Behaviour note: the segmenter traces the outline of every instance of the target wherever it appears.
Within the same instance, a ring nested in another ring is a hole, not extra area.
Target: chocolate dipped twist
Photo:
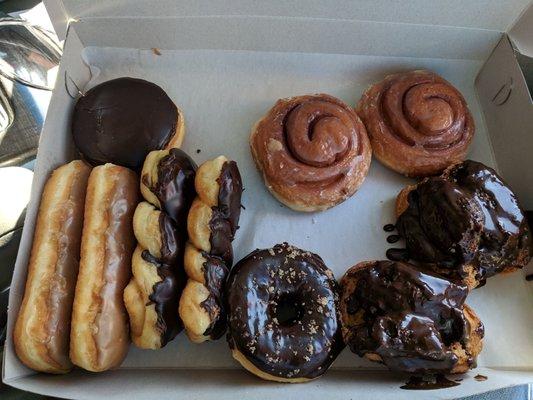
[[[283,243],[268,249],[254,251],[237,263],[231,272],[227,285],[229,316],[228,321],[229,327],[228,340],[233,356],[244,368],[263,379],[284,382],[300,383],[320,377],[330,366],[344,347],[339,319],[338,286],[333,274],[318,255]]]
[[[475,127],[473,118],[461,93],[448,82],[433,72],[420,70],[390,75],[382,81],[373,85],[365,91],[356,109],[367,129],[374,154],[386,166],[406,176],[417,177],[433,175],[441,172],[447,167],[464,159],[474,134]]]
[[[365,128],[355,111],[340,100],[325,94],[316,94],[278,100],[272,109],[253,127],[250,139],[251,152],[258,168],[262,173],[267,187],[278,200],[297,211],[319,211],[335,206],[353,195],[362,183],[368,172],[371,158],[371,149]]]
[[[415,266],[406,263],[387,261],[370,261],[360,263],[349,269],[341,280],[341,307],[342,331],[344,340],[353,352],[372,361],[384,363],[389,369],[416,374],[437,373],[463,373],[476,366],[476,358],[482,348],[483,326],[473,310],[464,303],[468,293],[467,286],[453,283],[435,275],[417,270]]]
[[[450,167],[439,177],[427,178],[415,186],[411,186],[403,190],[397,198],[398,231],[405,239],[410,258],[419,262],[449,279],[460,281],[472,288],[484,283],[487,278],[502,272],[510,272],[526,266],[531,257],[532,241],[528,223],[515,195],[494,170],[478,162],[468,160]]]
[[[183,265],[184,250],[187,239],[186,222],[187,214],[195,194],[194,183],[196,164],[186,153],[178,149],[151,151],[145,160],[141,176],[141,192],[146,201],[139,203],[136,209],[133,221],[134,233],[138,243],[132,259],[132,268],[133,276],[124,292],[124,301],[130,317],[131,333],[132,340],[139,348],[156,349],[163,347],[183,329],[183,325],[178,315],[179,299],[186,281]]]
[[[208,340],[215,340],[221,337],[226,329],[226,313],[223,292],[225,282],[233,261],[232,242],[237,229],[241,208],[242,183],[237,164],[223,156],[202,163],[197,172],[195,182],[197,196],[189,212],[187,224],[189,237],[185,252],[185,270],[189,278],[180,300],[179,309],[180,316],[183,321],[187,334],[191,341],[198,343]]]
[[[142,165],[148,153],[153,150],[167,149],[180,146],[183,140],[185,129],[183,113],[172,101],[162,88],[153,83],[139,79],[124,77],[104,82],[87,91],[76,103],[72,119],[72,133],[75,145],[87,161],[94,165],[103,164],[108,162],[138,170]]]

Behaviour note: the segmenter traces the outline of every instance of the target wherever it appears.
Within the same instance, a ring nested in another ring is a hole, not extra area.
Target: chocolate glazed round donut
[[[371,156],[371,149],[365,128],[355,111],[338,99],[325,94],[315,94],[279,100],[271,110],[253,127],[250,140],[252,154],[258,168],[262,172],[267,187],[278,200],[297,211],[319,211],[332,207],[352,196],[362,183],[368,172]]]
[[[416,177],[433,175],[441,172],[450,165],[463,160],[474,135],[475,127],[473,118],[461,93],[448,82],[433,72],[420,70],[406,73],[390,75],[380,82],[371,86],[363,95],[357,107],[357,111],[366,126],[375,155],[386,166],[407,176]]]
[[[341,335],[338,313],[338,287],[332,272],[326,267],[319,256],[282,243],[270,249],[256,250],[236,264],[230,274],[226,288],[229,311],[229,328],[228,341],[233,353],[233,357],[246,369],[263,379],[284,382],[302,382],[319,377],[327,370],[344,346]]]

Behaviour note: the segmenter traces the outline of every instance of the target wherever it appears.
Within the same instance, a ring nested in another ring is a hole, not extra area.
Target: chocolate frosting
[[[183,151],[176,148],[172,148],[167,155],[160,160],[158,166],[158,180],[154,187],[149,188],[156,196],[160,203],[162,211],[175,221],[178,229],[186,231],[187,214],[195,196],[194,182],[197,166],[193,160]],[[147,177],[143,177],[143,182],[147,185]]]
[[[412,259],[431,265],[439,272],[453,279],[461,279],[467,275],[466,265],[474,266],[476,274],[476,281],[480,282],[500,272],[509,266],[522,267],[529,261],[531,250],[531,236],[525,216],[513,192],[492,169],[478,162],[468,160],[451,168],[440,176],[426,179],[408,194],[408,208],[400,216],[397,223],[398,231],[406,240],[406,246]]]
[[[144,260],[156,266],[158,275],[162,280],[154,284],[152,292],[149,296],[150,302],[154,304],[158,318],[157,321],[159,329],[162,333],[161,340],[161,346],[163,347],[179,333],[183,329],[183,325],[177,313],[180,295],[186,283],[186,276],[182,273],[176,273],[174,266],[163,263],[154,257],[145,249],[141,255]]]
[[[233,263],[233,254],[232,243],[233,235],[231,231],[231,223],[218,208],[213,208],[212,216],[209,223],[210,233],[210,241],[211,249],[210,254],[222,258],[230,267]]]
[[[223,293],[224,285],[229,272],[228,268],[222,259],[215,256],[211,256],[205,252],[201,252],[206,261],[203,263],[204,278],[205,282],[204,284],[210,293],[208,297],[201,305],[210,315],[212,323],[210,327],[203,334],[214,340],[220,338],[224,333],[226,329],[226,321],[227,317],[224,303]]]
[[[240,217],[241,207],[241,200],[243,188],[241,176],[235,161],[228,161],[223,164],[220,175],[217,181],[219,185],[218,208],[220,211],[229,222],[231,227],[232,239],[238,227],[238,222]]]
[[[181,118],[174,103],[160,87],[144,80],[126,77],[108,81],[96,86],[79,98],[75,106],[72,121],[72,132],[76,146],[85,159],[94,165],[111,163],[135,169],[141,168],[146,156],[150,151],[162,149],[167,145],[176,132],[178,118]]]
[[[315,378],[324,373],[335,359],[344,346],[341,335],[338,317],[338,287],[333,275],[318,255],[303,251],[285,243],[277,245],[270,249],[256,250],[237,263],[231,272],[226,286],[229,312],[229,329],[228,340],[231,348],[235,348],[260,370],[274,376],[285,378]]]
[[[449,347],[457,341],[464,346],[469,329],[468,322],[463,312],[463,305],[468,293],[467,286],[452,283],[435,275],[418,271],[415,267],[407,263],[387,261],[377,261],[367,268],[354,268],[348,271],[342,282],[343,287],[342,308],[348,315],[345,319],[355,318],[358,313],[361,319],[359,323],[344,327],[350,331],[344,338],[351,350],[360,356],[375,352],[390,369],[412,373],[445,372],[451,371],[459,360]]]
[[[168,264],[176,263],[180,252],[184,245],[181,238],[176,229],[173,220],[163,212],[161,212],[159,218],[159,225],[161,236],[161,246],[160,250],[161,256],[161,261]]]
[[[217,183],[219,184],[218,206],[213,208],[212,217],[210,223],[210,239],[211,249],[210,254],[221,257],[230,267],[233,263],[233,252],[231,244],[238,226],[241,209],[242,181],[237,165],[234,161],[228,161],[223,164]]]

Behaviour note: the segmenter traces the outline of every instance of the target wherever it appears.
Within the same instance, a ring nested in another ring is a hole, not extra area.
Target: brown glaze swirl
[[[316,378],[324,373],[344,347],[342,340],[338,318],[338,287],[333,275],[319,256],[284,243],[277,245],[270,249],[256,250],[237,263],[230,274],[226,288],[229,311],[229,329],[228,340],[234,356],[248,370],[264,379],[282,381],[303,381]]]
[[[468,291],[466,286],[452,283],[436,275],[420,272],[412,265],[400,262],[382,261],[362,262],[349,269],[341,281],[341,314],[344,339],[352,351],[373,361],[381,362],[393,370],[411,373],[454,373],[465,372],[470,368],[474,367],[477,354],[481,351],[481,340],[483,336],[483,326],[473,311],[464,304]]]
[[[387,76],[383,81],[372,86],[365,92],[356,109],[366,126],[374,152],[379,160],[390,168],[408,176],[426,176],[438,173],[450,165],[464,159],[475,130],[474,121],[460,92],[444,79],[432,72],[421,70]]]
[[[365,128],[355,111],[338,99],[325,94],[318,94],[295,97],[279,100],[275,105],[254,127],[250,140],[252,154],[258,167],[262,172],[267,186],[279,200],[294,209],[301,211],[314,211],[329,208],[343,201],[355,193],[367,174],[370,162],[371,151]]]
[[[497,174],[494,170],[478,162],[468,160],[447,169],[441,176],[426,179],[400,196],[398,201],[401,208],[397,224],[398,231],[405,239],[410,258],[423,263],[428,267],[450,279],[462,281],[472,288],[484,283],[485,279],[499,273],[524,267],[529,262],[531,255],[531,235],[526,218],[513,192]]]

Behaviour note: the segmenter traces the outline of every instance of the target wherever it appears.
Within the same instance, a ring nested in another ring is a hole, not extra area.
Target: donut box
[[[278,398],[387,398],[455,398],[533,381],[533,285],[525,279],[532,266],[509,276],[495,276],[467,299],[485,325],[485,343],[476,368],[463,376],[460,386],[431,392],[399,390],[406,377],[388,372],[384,367],[353,355],[346,348],[323,378],[303,384],[285,384],[261,381],[243,370],[232,358],[225,338],[199,345],[191,343],[183,332],[160,351],[142,350],[132,346],[120,369],[96,374],[77,369],[63,376],[37,374],[22,365],[14,352],[12,334],[23,293],[39,200],[47,177],[54,168],[76,157],[70,133],[71,114],[77,95],[104,81],[123,76],[146,79],[161,86],[184,113],[188,131],[182,148],[199,163],[224,153],[238,163],[245,189],[239,230],[233,243],[236,261],[257,248],[266,248],[285,241],[320,255],[339,280],[348,268],[361,261],[383,259],[388,245],[382,226],[394,222],[394,202],[398,192],[413,181],[387,169],[373,158],[367,179],[355,195],[336,207],[319,213],[298,213],[280,204],[268,193],[250,155],[248,139],[252,126],[277,99],[312,93],[329,93],[354,107],[368,85],[391,73],[417,69],[431,69],[461,90],[475,119],[476,134],[467,157],[496,168],[517,194],[525,209],[533,210],[533,164],[531,160],[533,113],[531,78],[533,50],[533,9],[528,0],[449,2],[406,1],[400,6],[384,1],[354,3],[349,1],[266,2],[254,1],[197,2],[161,0],[111,1],[45,0],[57,32],[65,38],[63,58],[41,138],[32,191],[10,293],[7,337],[2,376],[4,383],[28,391],[65,398],[182,398],[253,399]],[[488,377],[482,382],[473,378],[477,375]]]

